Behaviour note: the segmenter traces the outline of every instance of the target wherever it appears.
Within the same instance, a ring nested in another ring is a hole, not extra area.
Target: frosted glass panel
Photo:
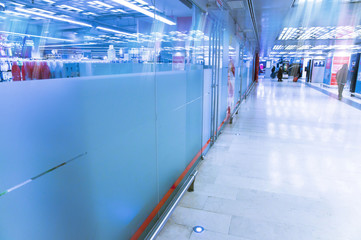
[[[162,198],[171,187],[197,153],[201,148],[202,122],[202,99],[203,77],[203,70],[188,70],[183,71],[174,71],[169,75],[165,73],[156,73],[157,91],[157,127],[158,133],[157,137],[158,145],[158,157],[160,198]]]
[[[0,191],[6,190],[83,152],[87,152],[87,155],[55,170],[19,188],[0,197],[0,239],[129,239],[157,203],[158,197],[156,178],[155,105],[155,91],[154,74],[133,74],[113,76],[26,82],[20,84],[3,84],[0,90],[0,100],[9,103],[0,105],[0,111],[8,114],[0,120],[0,136],[2,143],[0,153],[2,173],[0,177]]]
[[[211,137],[211,118],[212,98],[212,70],[210,69],[205,69],[204,72],[203,94],[203,123],[202,146],[204,146]]]

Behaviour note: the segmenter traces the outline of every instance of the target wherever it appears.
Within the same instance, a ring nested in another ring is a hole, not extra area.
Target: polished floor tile
[[[209,196],[196,193],[191,193],[193,194],[187,194],[183,196],[179,203],[179,206],[191,208],[198,209],[203,209],[206,202]]]
[[[197,210],[198,209],[187,208],[179,206],[175,210],[173,214],[170,219],[175,223],[191,227],[198,226],[203,226],[206,230],[222,233],[228,233],[231,219],[231,215],[220,214],[207,211]]]
[[[181,229],[190,229],[197,224],[205,227],[205,232],[198,234],[191,232],[180,236],[192,239],[241,239],[246,240],[299,239],[316,240],[336,239],[359,240],[361,235],[361,228],[359,222],[361,218],[361,206],[359,202],[361,198],[361,111],[356,108],[301,83],[285,82],[279,83],[265,78],[258,85],[256,89],[242,105],[232,125],[227,125],[200,165],[194,192],[186,194],[164,229],[169,234],[172,225],[176,225],[174,234]]]
[[[201,233],[197,233],[193,232],[190,238],[192,240],[251,240],[249,239],[229,235],[215,232],[213,232],[205,230],[205,231]]]
[[[162,240],[177,239],[181,240],[190,238],[193,231],[192,228],[184,225],[180,225],[175,223],[171,223],[173,224],[169,224],[165,225],[161,232],[157,237],[157,240]]]

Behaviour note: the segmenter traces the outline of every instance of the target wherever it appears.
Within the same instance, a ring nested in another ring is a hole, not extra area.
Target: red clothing
[[[42,62],[41,65],[40,69],[41,71],[41,79],[51,79],[51,74],[50,69],[47,63],[48,62]]]
[[[33,62],[25,62],[24,65],[25,79],[23,80],[32,80],[33,78],[33,71],[35,63]]]
[[[15,61],[12,66],[12,71],[13,81],[21,81],[21,72],[20,68]]]
[[[27,63],[24,62],[21,70],[22,76],[22,80],[25,81],[26,79],[26,68],[25,64]]]

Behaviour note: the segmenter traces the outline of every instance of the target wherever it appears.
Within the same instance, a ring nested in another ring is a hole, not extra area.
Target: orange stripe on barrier
[[[210,138],[207,142],[197,154],[193,159],[191,162],[176,181],[165,195],[153,210],[151,213],[136,232],[132,237],[131,240],[137,240],[143,233],[153,219],[166,202],[169,198],[173,192],[178,186],[188,172],[192,167],[194,164],[211,142]],[[227,116],[218,128],[218,132],[222,127],[228,120],[230,118]],[[236,105],[240,103],[240,101],[238,101]]]
[[[153,210],[151,213],[136,232],[132,237],[131,240],[137,240],[143,233],[153,219],[166,202],[176,188],[186,175],[191,168],[201,155],[203,151],[207,148],[211,141],[211,139],[210,138],[207,142],[197,154],[193,159],[191,162],[176,181],[165,195]]]
[[[226,118],[221,124],[218,128],[217,131],[219,131],[221,129],[225,122],[226,120],[227,122],[228,118],[227,116]]]

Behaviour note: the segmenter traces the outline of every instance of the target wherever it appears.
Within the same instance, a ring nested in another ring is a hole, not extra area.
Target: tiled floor
[[[352,96],[351,95],[349,86],[345,86],[345,88],[343,92],[343,99],[347,99],[355,102],[356,103],[361,104],[361,98]],[[318,83],[309,83],[314,86],[322,89],[330,93],[334,93],[332,94],[338,95],[338,90],[337,86],[329,87],[322,85],[324,84]]]
[[[340,240],[361,240],[361,111],[309,87],[302,83],[285,82],[279,83],[269,80],[262,80],[254,92],[242,106],[233,125],[227,125],[217,142],[209,152],[201,165],[194,192],[186,194],[157,239],[174,239],[291,240],[310,240],[317,239]],[[202,225],[206,230],[199,234],[192,232],[192,227]]]

